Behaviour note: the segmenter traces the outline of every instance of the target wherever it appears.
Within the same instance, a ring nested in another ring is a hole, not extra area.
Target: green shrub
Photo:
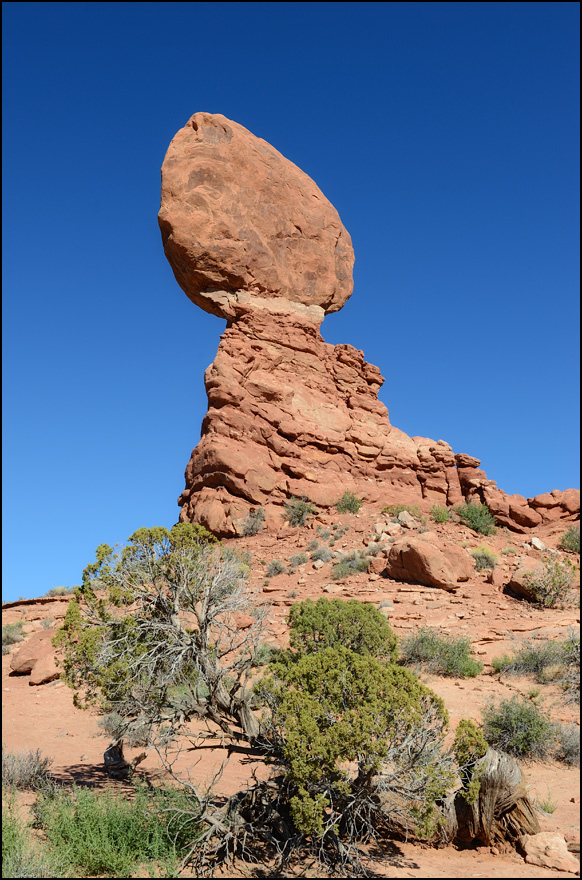
[[[487,569],[494,569],[498,559],[497,555],[489,548],[483,545],[482,545],[469,551],[475,562],[476,568],[479,571]]]
[[[242,536],[253,536],[257,534],[262,527],[264,522],[265,516],[264,510],[262,508],[254,509],[252,508],[249,513],[248,517],[243,522],[241,530]]]
[[[565,725],[556,725],[556,732],[557,746],[555,756],[559,761],[571,766],[580,766],[580,728],[575,724],[567,724]]]
[[[320,539],[324,541],[329,539],[332,535],[332,531],[319,525],[318,525],[316,529],[317,534],[320,538]],[[337,524],[333,526],[334,531],[338,528]]]
[[[449,509],[445,506],[439,505],[433,505],[430,512],[431,518],[434,522],[441,523],[445,523],[449,522],[451,518]]]
[[[535,798],[535,804],[544,812],[551,815],[555,810],[557,806],[557,802],[553,800],[549,787],[545,798]]]
[[[304,553],[292,555],[289,561],[290,567],[295,567],[303,564],[307,562],[309,557]]]
[[[321,596],[316,603],[308,599],[291,607],[288,618],[291,648],[305,654],[326,648],[334,648],[340,645],[360,654],[367,654],[392,660],[396,660],[398,640],[386,620],[373,605],[355,600],[328,599]]]
[[[463,795],[467,803],[474,803],[478,798],[480,787],[480,775],[475,765],[487,752],[487,743],[481,732],[473,721],[468,719],[461,719],[456,730],[453,745],[453,751],[456,758],[463,787]]]
[[[25,750],[21,752],[6,752],[3,746],[2,751],[2,781],[4,785],[22,790],[38,790],[48,785],[51,779],[49,769],[52,763],[52,759],[48,757],[42,757],[40,750]]]
[[[560,548],[566,551],[580,553],[580,526],[570,526],[566,532],[561,536],[559,544]]]
[[[262,643],[258,646],[252,665],[255,667],[260,667],[265,666],[274,661],[278,657],[281,652],[281,648],[279,646],[267,643]]]
[[[325,547],[319,547],[312,553],[311,557],[312,561],[317,561],[319,560],[325,563],[330,561],[333,555],[329,549]]]
[[[136,786],[133,798],[129,801],[116,793],[86,789],[58,790],[41,794],[35,807],[36,818],[53,850],[66,862],[73,876],[81,877],[99,875],[122,877],[133,876],[138,864],[151,863],[164,865],[167,872],[176,870],[178,858],[196,838],[198,828],[195,820],[174,823],[159,811],[177,809],[184,806],[191,814],[195,809],[185,792],[167,789],[149,792],[145,785]],[[166,876],[177,876],[172,872]]]
[[[316,513],[316,507],[305,498],[292,498],[284,505],[285,511],[285,518],[291,526],[304,526],[308,517]]]
[[[272,666],[274,676],[263,680],[257,693],[269,710],[264,720],[267,736],[280,747],[291,822],[296,832],[311,838],[320,857],[335,846],[336,863],[350,853],[342,838],[350,844],[373,831],[374,823],[382,822],[382,810],[390,815],[390,798],[419,835],[433,832],[438,818],[437,802],[451,786],[455,775],[441,748],[448,720],[444,704],[409,671],[381,661],[369,654],[358,654],[341,645],[296,655],[293,661]],[[380,778],[386,807],[379,806],[377,796],[374,800],[375,781]],[[356,876],[345,864],[346,876]]]
[[[549,752],[553,737],[554,729],[552,723],[536,704],[530,700],[515,696],[510,699],[501,701],[498,705],[488,704],[482,711],[484,736],[490,745],[518,758],[544,758]]]
[[[449,677],[474,677],[482,671],[483,665],[472,656],[470,639],[466,636],[448,636],[428,627],[422,627],[415,633],[404,639],[401,644],[401,662],[405,665],[419,666],[430,672]]]
[[[351,513],[355,514],[358,513],[363,502],[363,499],[357,498],[353,492],[346,490],[336,504],[336,508],[339,513]]]
[[[13,797],[3,797],[2,814],[2,877],[9,878],[58,878],[70,876],[66,871],[66,867],[55,854],[49,851],[47,846],[34,839],[19,814],[18,808]]]
[[[370,560],[363,555],[356,554],[354,550],[349,553],[342,554],[332,569],[332,578],[335,580],[342,580],[352,575],[363,572],[368,570]]]
[[[538,572],[527,573],[523,578],[536,601],[545,608],[562,607],[567,604],[575,582],[575,566],[567,559],[563,560],[550,556],[544,560],[542,570]]]
[[[284,573],[286,570],[284,564],[279,560],[272,560],[269,564],[266,570],[266,573],[269,578]]]
[[[397,517],[400,513],[405,511],[409,513],[413,516],[419,518],[423,515],[418,505],[402,504],[395,504],[384,507],[381,511],[382,514],[387,514],[393,517]]]
[[[486,536],[495,534],[495,520],[486,505],[481,503],[476,503],[470,504],[466,502],[454,508],[462,523],[477,532]]]
[[[501,552],[504,555],[516,555],[518,551],[513,547],[509,546],[504,548],[503,548]]]
[[[23,629],[24,621],[18,621],[11,624],[7,624],[2,627],[2,645],[3,647],[18,643],[22,641],[24,637]]]
[[[318,541],[315,539],[311,539],[313,540],[309,541],[305,548],[307,552],[311,552],[317,550],[320,546]]]

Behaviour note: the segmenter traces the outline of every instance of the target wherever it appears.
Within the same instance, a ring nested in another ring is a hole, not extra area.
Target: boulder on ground
[[[467,553],[451,541],[440,537],[433,531],[399,538],[392,546],[389,553],[386,568],[388,575],[393,579],[437,587],[450,591],[456,590],[461,582],[466,582],[474,571],[474,565]]]
[[[61,670],[57,667],[55,655],[51,652],[46,654],[37,660],[30,674],[29,685],[34,686],[44,684],[59,678]]]
[[[519,839],[519,845],[527,863],[556,870],[580,874],[580,862],[568,851],[566,842],[563,836],[555,833],[547,832],[542,832],[532,835],[524,834]]]
[[[531,601],[535,601],[536,597],[531,586],[531,577],[541,572],[542,568],[540,561],[538,559],[528,558],[521,563],[512,574],[507,585],[516,595],[521,596]]]
[[[32,670],[39,659],[47,654],[53,653],[52,638],[57,632],[56,628],[35,632],[12,657],[10,665],[12,671],[19,674],[29,674]]]

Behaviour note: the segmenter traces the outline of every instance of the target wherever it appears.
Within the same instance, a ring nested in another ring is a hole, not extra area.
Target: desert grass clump
[[[248,517],[243,521],[241,531],[242,536],[246,537],[255,535],[260,531],[263,526],[265,515],[264,510],[261,508],[255,509],[251,508]]]
[[[450,522],[451,518],[449,509],[445,506],[441,505],[433,505],[431,508],[430,515],[432,520],[437,523],[445,523]]]
[[[286,571],[285,567],[280,560],[272,560],[267,567],[266,572],[267,577],[271,578],[283,573]]]
[[[569,552],[580,553],[580,526],[570,526],[566,532],[561,536],[559,544],[561,549]]]
[[[534,701],[515,696],[510,699],[502,700],[496,705],[489,703],[482,711],[484,737],[490,745],[516,758],[545,758],[550,750],[554,735],[554,725]]]
[[[325,563],[329,562],[333,558],[333,553],[326,547],[317,547],[311,555],[311,561],[321,561]]]
[[[540,684],[555,682],[563,686],[568,698],[575,702],[579,702],[580,696],[580,634],[572,629],[564,639],[536,639],[524,641],[511,656],[506,654],[492,659],[492,667],[498,673],[513,675],[531,676]]]
[[[309,541],[305,548],[307,552],[312,552],[318,549],[320,545],[319,546],[319,542],[315,539],[311,539],[313,540]]]
[[[475,531],[486,536],[493,535],[496,531],[494,518],[485,504],[479,503],[468,503],[466,502],[455,507],[454,510],[463,524]]]
[[[63,586],[58,586],[50,589],[46,592],[45,597],[57,597],[69,595],[73,595],[74,591],[77,588],[74,586],[69,587]]]
[[[516,555],[518,551],[517,550],[517,549],[511,546],[507,546],[500,551],[504,555]]]
[[[422,513],[418,505],[402,504],[394,504],[384,507],[381,511],[382,514],[386,514],[392,517],[398,517],[399,514],[403,512],[407,512],[411,515],[418,518],[422,517]]]
[[[370,560],[363,554],[359,555],[354,550],[349,553],[345,554],[341,554],[337,562],[332,569],[332,578],[335,580],[343,580],[355,574],[368,571]]]
[[[2,747],[2,779],[3,785],[21,790],[39,790],[50,784],[51,778],[49,770],[53,760],[49,757],[43,757],[39,749],[35,750],[25,750],[21,752],[8,752]]]
[[[17,621],[17,622],[6,625],[2,627],[2,644],[3,648],[21,642],[24,637],[23,626],[25,621]]]
[[[557,744],[555,753],[555,757],[560,761],[570,766],[580,766],[580,728],[575,724],[566,724],[564,725],[556,725],[555,731]]]
[[[9,878],[59,878],[70,876],[66,870],[66,866],[57,855],[48,850],[46,845],[35,839],[19,814],[15,798],[10,794],[3,796],[2,815],[2,877]]]
[[[470,639],[465,636],[449,636],[429,627],[422,627],[415,633],[404,639],[401,644],[401,662],[407,666],[416,666],[438,675],[461,678],[474,677],[480,674],[484,666],[472,656]]]
[[[358,513],[363,503],[363,499],[357,498],[353,492],[349,491],[345,491],[341,497],[336,503],[336,508],[339,513],[350,513],[354,514]]]
[[[308,560],[308,556],[304,553],[300,553],[294,555],[290,557],[289,564],[290,568],[294,568],[300,565],[305,564]]]
[[[556,557],[551,556],[544,559],[542,570],[526,574],[524,579],[536,602],[542,606],[550,608],[563,607],[568,604],[575,582],[575,576],[576,568],[568,559],[562,560]]]
[[[304,497],[300,498],[292,497],[290,501],[284,504],[285,512],[285,518],[291,526],[304,526],[309,516],[313,515],[316,511],[316,507]]]
[[[490,570],[494,569],[498,560],[497,556],[488,546],[482,545],[470,551],[470,555],[474,558],[476,569],[480,571],[489,569]]]

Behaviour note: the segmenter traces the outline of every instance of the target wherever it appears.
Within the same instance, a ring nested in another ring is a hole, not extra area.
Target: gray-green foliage
[[[466,636],[449,636],[429,627],[423,627],[401,641],[401,661],[406,665],[421,667],[430,672],[451,677],[474,677],[482,671],[483,665],[472,656],[470,639]]]
[[[2,746],[2,779],[3,785],[23,790],[38,790],[48,785],[51,778],[49,769],[52,763],[52,759],[48,757],[43,757],[39,749],[35,750],[26,750],[18,752],[9,752]]]
[[[494,534],[496,530],[495,525],[495,520],[486,505],[481,503],[468,503],[466,502],[455,507],[454,509],[462,523],[477,532],[486,536]]]
[[[50,850],[46,843],[42,843],[33,837],[31,832],[20,815],[16,801],[10,793],[3,797],[2,814],[2,878],[59,878],[69,876],[66,865],[62,859]]]
[[[574,586],[576,569],[569,559],[561,560],[553,555],[544,559],[542,569],[539,571],[528,573],[524,576],[524,580],[535,599],[540,605],[551,608],[563,606],[567,604]]]
[[[341,554],[336,563],[332,569],[332,578],[335,580],[343,580],[355,574],[368,571],[370,561],[363,550],[359,555],[356,551],[350,551],[349,553]]]
[[[284,564],[279,560],[272,560],[267,567],[266,571],[266,575],[270,578],[276,576],[285,572],[286,570]]]
[[[445,523],[449,522],[451,518],[449,509],[445,506],[441,505],[433,505],[430,512],[431,518],[434,522],[441,523]]]
[[[566,532],[560,537],[560,545],[561,549],[571,552],[580,553],[580,526],[570,526]]]
[[[555,731],[557,743],[555,757],[560,761],[571,766],[580,766],[580,728],[575,724],[565,724],[563,725],[556,725]]]
[[[497,673],[531,676],[541,685],[551,681],[561,684],[569,698],[579,702],[580,696],[580,636],[578,631],[571,630],[564,639],[534,639],[525,641],[511,654],[493,658],[492,665]]]
[[[336,508],[339,513],[350,513],[357,514],[363,502],[363,499],[357,498],[353,492],[346,490],[336,504]]]
[[[296,567],[300,565],[305,564],[308,560],[308,556],[304,553],[292,555],[289,561],[290,567]]]
[[[2,627],[2,646],[9,646],[21,642],[24,637],[23,629],[24,621],[17,621],[17,622],[6,625]]]
[[[544,712],[531,700],[515,696],[510,699],[502,700],[496,705],[491,701],[482,711],[484,736],[490,745],[517,758],[544,758],[549,752],[553,743],[554,729],[553,724]]]
[[[479,571],[487,569],[494,569],[497,563],[498,559],[497,555],[488,547],[482,545],[471,550],[470,555],[474,558],[476,569]]]
[[[284,504],[285,512],[285,517],[291,526],[304,526],[309,516],[313,515],[316,511],[316,507],[313,503],[309,502],[307,498],[300,498],[292,497],[290,501]]]
[[[264,522],[265,516],[264,510],[261,508],[256,509],[251,509],[248,516],[244,521],[242,525],[241,532],[243,536],[253,536],[257,534],[262,527]]]
[[[319,560],[325,563],[331,560],[333,555],[331,551],[326,547],[318,547],[312,552],[311,558],[314,562]]]

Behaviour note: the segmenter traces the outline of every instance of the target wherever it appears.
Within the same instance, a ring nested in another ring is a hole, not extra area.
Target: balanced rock
[[[521,532],[555,518],[573,518],[580,509],[575,490],[541,495],[533,499],[504,495],[479,467],[479,458],[453,451],[447,442],[408,436],[390,424],[387,408],[377,398],[384,380],[378,368],[366,362],[362,352],[349,345],[326,345],[318,330],[325,314],[339,310],[351,295],[354,256],[350,238],[335,209],[311,179],[273,147],[238,124],[218,115],[196,112],[172,140],[162,166],[162,197],[159,219],[164,249],[178,282],[195,305],[228,321],[214,362],[204,373],[209,406],[200,437],[186,470],[186,486],[179,500],[181,521],[198,521],[220,537],[244,534],[249,513],[263,508],[266,527],[280,526],[283,505],[291,496],[303,497],[321,507],[333,506],[347,489],[369,502],[454,505],[464,500],[487,503],[500,524]],[[447,571],[440,581],[457,583],[454,573]]]
[[[265,308],[292,304],[306,307],[313,319],[321,321],[325,313],[339,311],[351,294],[354,257],[351,239],[334,208],[311,178],[266,142],[223,116],[199,112],[176,134],[169,147],[162,168],[162,197],[159,220],[165,252],[180,286],[194,302],[208,312],[227,318],[233,317],[233,303],[258,299]]]

